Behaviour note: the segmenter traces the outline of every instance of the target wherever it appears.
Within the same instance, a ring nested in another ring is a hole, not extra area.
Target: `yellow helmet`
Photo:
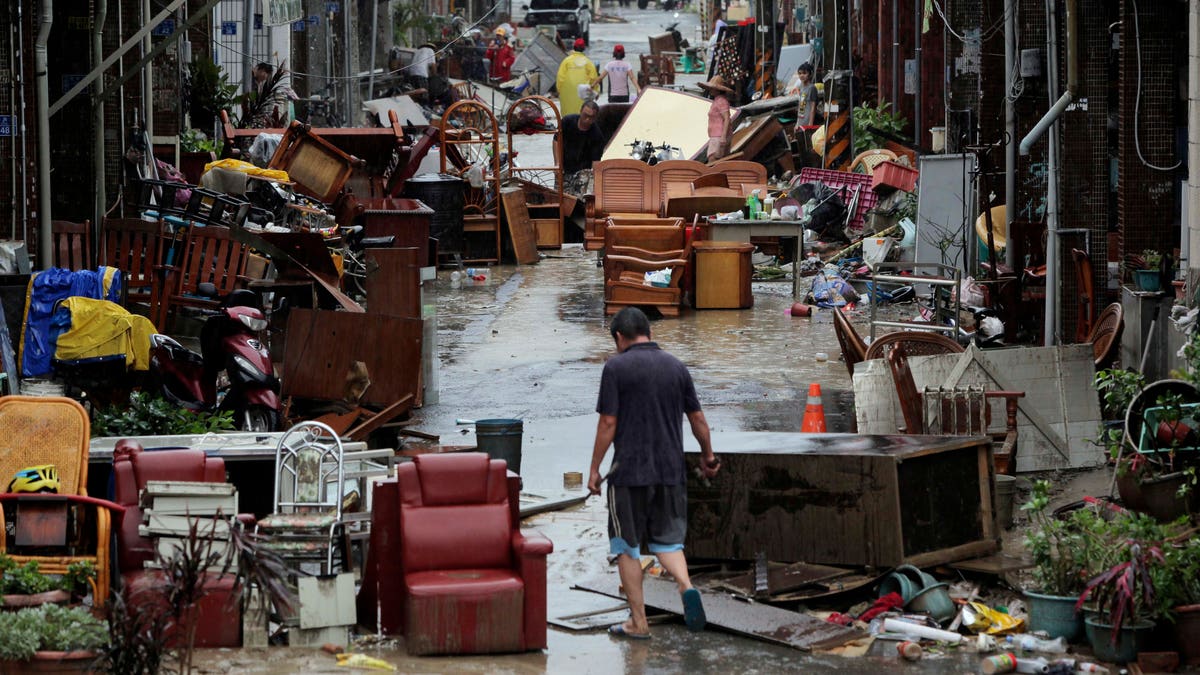
[[[7,491],[11,493],[37,493],[41,492],[58,493],[60,484],[57,468],[53,465],[41,465],[26,468],[18,471],[10,483]]]

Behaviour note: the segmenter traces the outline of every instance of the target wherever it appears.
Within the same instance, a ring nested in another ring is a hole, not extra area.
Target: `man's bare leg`
[[[645,634],[649,632],[648,622],[646,616],[643,589],[643,571],[639,560],[633,558],[626,554],[621,554],[618,558],[618,570],[624,592],[630,608],[630,619],[625,625],[626,632],[631,633]]]
[[[674,551],[672,552],[657,553],[656,556],[663,567],[677,582],[680,593],[692,588],[685,557],[683,551]]]

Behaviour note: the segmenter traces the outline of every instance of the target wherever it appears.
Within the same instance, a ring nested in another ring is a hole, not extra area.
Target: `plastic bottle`
[[[1033,651],[1056,654],[1066,653],[1067,649],[1066,641],[1061,637],[1051,640],[1040,638],[1034,635],[1025,634],[1005,635],[1005,643],[1011,647],[1025,651]]]
[[[1045,673],[1049,671],[1049,662],[1041,657],[1032,659],[1018,658],[1016,661],[1016,666],[1015,671],[1019,673],[1034,674]]]
[[[1006,653],[986,658],[981,662],[981,672],[985,675],[993,675],[1015,671],[1017,659],[1013,653]]]
[[[752,220],[756,219],[759,208],[758,191],[754,190],[747,198],[746,204],[747,210],[747,219]]]

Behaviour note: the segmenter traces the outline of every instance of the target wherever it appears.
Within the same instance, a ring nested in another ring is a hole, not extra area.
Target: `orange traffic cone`
[[[812,383],[809,388],[805,412],[803,417],[801,431],[821,433],[826,432],[826,426],[820,387],[819,383]]]

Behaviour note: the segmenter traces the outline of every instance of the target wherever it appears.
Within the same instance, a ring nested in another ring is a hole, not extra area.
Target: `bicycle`
[[[312,94],[307,99],[300,99],[305,105],[307,115],[305,121],[309,125],[314,127],[337,128],[343,126],[343,122],[337,112],[337,97],[330,92],[332,84],[323,90],[327,94],[323,96],[321,93]],[[315,122],[319,119],[323,124],[319,125]]]

